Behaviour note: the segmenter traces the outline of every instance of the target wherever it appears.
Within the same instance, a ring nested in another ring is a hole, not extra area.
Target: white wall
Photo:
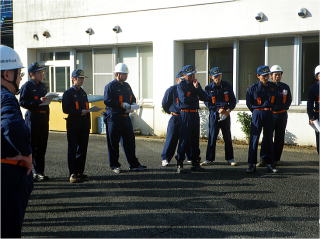
[[[13,4],[14,14],[14,45],[26,66],[34,60],[34,55],[28,56],[28,49],[66,47],[71,49],[83,47],[125,45],[135,44],[152,43],[153,47],[154,102],[147,107],[155,109],[153,114],[149,113],[145,114],[145,120],[149,125],[153,125],[155,134],[160,135],[165,132],[168,118],[161,111],[161,100],[166,89],[173,84],[173,78],[177,69],[183,64],[183,53],[182,40],[216,39],[230,38],[237,39],[244,37],[267,36],[292,34],[297,35],[307,32],[318,32],[320,28],[320,0],[314,0],[185,0],[162,0],[157,1],[135,0],[89,0],[57,0],[53,1],[33,0],[14,0]],[[313,132],[305,133],[306,114],[290,114],[288,130],[298,136],[298,141],[302,144],[313,144]],[[302,18],[297,15],[298,11],[303,6],[310,11],[311,17]],[[259,12],[263,12],[267,16],[267,21],[257,22],[254,17]],[[111,30],[115,25],[119,25],[123,31],[118,35]],[[242,133],[237,131],[239,127],[235,121],[236,130],[232,130],[235,137],[241,137]],[[89,36],[84,32],[89,27],[93,28],[95,34]],[[41,35],[46,29],[51,33],[51,38],[46,38]],[[291,125],[291,118],[294,122],[299,121],[301,125]],[[34,34],[38,34],[39,40],[32,39]]]

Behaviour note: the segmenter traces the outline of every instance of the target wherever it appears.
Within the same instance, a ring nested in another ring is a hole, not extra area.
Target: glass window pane
[[[65,67],[55,67],[56,77],[56,92],[64,92],[66,90],[66,86]]]
[[[94,83],[95,81],[94,87],[95,91],[94,92],[95,95],[104,95],[104,89],[105,85],[112,81],[113,79],[113,75],[95,75],[94,78]]]
[[[130,85],[136,98],[139,98],[139,74],[137,54],[137,48],[135,47],[121,47],[123,48],[119,48],[118,54],[118,62],[120,62],[125,63],[128,67],[129,72],[128,76],[127,81]]]
[[[42,52],[44,53],[40,53],[40,61],[46,61],[53,60],[53,52]]]
[[[76,55],[76,68],[78,69],[82,69],[87,77],[84,82],[83,87],[87,94],[93,94],[93,82],[92,63],[92,51],[78,51]]]
[[[207,59],[207,43],[185,43],[184,46],[184,65],[189,65],[187,64],[193,65],[196,69],[198,71],[207,71],[207,63],[206,65]]]
[[[205,73],[197,73],[196,72],[195,77],[198,81],[203,89],[204,89],[204,88],[208,83],[207,74]]]
[[[54,92],[55,91],[54,84],[54,67],[49,67],[50,71],[51,83],[51,87],[50,91]],[[49,78],[48,79],[49,81]]]
[[[222,80],[228,82],[232,87],[233,85],[233,46],[229,46],[231,47],[211,48],[209,50],[209,69],[216,66],[220,67],[221,71],[223,74]]]
[[[56,54],[55,56],[55,60],[69,60],[70,58],[70,52],[56,52],[55,54]]]
[[[52,90],[50,89],[49,74],[49,67],[47,67],[45,71],[44,79],[43,82],[48,92]]]
[[[301,100],[306,102],[308,93],[310,86],[314,81],[314,70],[317,65],[319,65],[319,36],[314,36],[308,37],[310,36],[306,37],[302,37],[302,65],[301,78],[302,82],[301,87]]]
[[[142,97],[148,99],[152,99],[153,97],[153,53],[152,46],[147,46],[145,47],[139,47],[140,63],[141,70],[142,86]]]
[[[250,40],[246,41],[240,41],[239,44],[239,90],[238,94],[240,100],[245,100],[247,88],[253,83],[257,82],[256,69],[259,65],[263,65],[265,56],[264,51],[264,40]]]
[[[294,39],[292,38],[278,38],[276,39],[268,39],[268,63],[270,67],[273,65],[280,65],[284,71],[283,76],[281,81],[289,85],[292,94],[293,88],[293,75],[294,69],[293,71],[294,63],[293,61],[294,57]]]
[[[97,49],[95,50],[94,51],[94,73],[112,73],[114,67],[112,53],[112,49]]]

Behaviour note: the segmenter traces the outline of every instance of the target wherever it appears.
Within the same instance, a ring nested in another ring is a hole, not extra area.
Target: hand
[[[131,110],[131,105],[125,102],[123,103],[122,103],[121,107],[126,110]]]
[[[315,125],[314,124],[313,120],[309,120],[309,124],[311,125]]]
[[[88,112],[89,114],[89,110],[87,110],[83,109],[81,112],[82,117],[83,116],[87,114]]]
[[[18,155],[10,159],[21,161],[22,161],[21,167],[22,166],[24,167],[27,168],[27,175],[29,175],[31,173],[33,165],[32,164],[32,154],[27,155],[29,156]],[[11,158],[6,158],[9,159]]]
[[[39,99],[43,102],[47,101],[47,97],[42,97]]]
[[[199,83],[196,78],[195,80],[194,78],[193,83],[194,87],[197,88],[199,87]]]

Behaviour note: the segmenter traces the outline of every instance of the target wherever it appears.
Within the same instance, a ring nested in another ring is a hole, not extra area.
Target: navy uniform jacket
[[[255,83],[248,88],[246,96],[246,104],[248,108],[251,112],[255,109],[264,108],[273,108],[275,101],[276,87],[274,86],[276,85],[271,82],[267,82],[266,86],[264,86],[260,81],[256,83]]]
[[[33,80],[29,80],[21,87],[20,94],[20,104],[22,107],[27,109],[31,111],[49,111],[49,107],[48,105],[44,106],[38,106],[43,102],[39,99],[47,94],[47,91],[45,85],[41,82],[37,83]]]
[[[179,102],[178,93],[177,89],[178,85],[174,85],[167,89],[163,98],[162,102],[162,106],[165,112],[169,114],[172,112],[175,113],[179,114],[180,113]]]
[[[178,85],[177,89],[178,93],[178,97],[180,102],[180,109],[199,109],[199,100],[203,101],[207,101],[207,95],[202,89],[200,83],[199,84],[198,88],[194,87],[192,82],[190,83],[186,80],[182,80]]]
[[[320,107],[319,106],[320,102],[320,98],[319,93],[320,89],[319,85],[320,81],[318,79],[318,81],[312,84],[309,91],[308,96],[307,107],[307,111],[309,118],[309,120],[314,120],[319,119],[319,111]]]
[[[204,102],[210,111],[217,111],[221,108],[233,110],[235,108],[236,104],[236,99],[233,90],[231,86],[228,82],[222,81],[221,80],[221,84],[219,86],[217,85],[213,82],[206,86],[205,90],[208,96],[208,102]]]
[[[1,86],[1,158],[12,157],[19,155],[27,156],[31,154],[31,143],[30,134],[28,129],[25,124],[20,108],[18,101],[15,96],[8,90],[5,87]]]
[[[105,86],[104,93],[104,103],[106,106],[106,114],[105,112],[106,117],[112,119],[112,118],[125,113],[126,110],[121,107],[122,103],[127,103],[131,105],[131,104],[136,103],[136,99],[129,84],[125,82],[121,83],[117,80],[115,79],[109,83]]]
[[[288,110],[292,102],[292,98],[290,89],[288,85],[282,82],[276,82],[278,83],[274,83],[276,87],[276,98],[275,103],[273,107],[274,112],[275,111]],[[285,90],[287,93],[287,95],[285,95]]]
[[[89,104],[86,92],[81,88],[78,91],[75,86],[73,86],[63,93],[62,104],[63,112],[68,115],[68,120],[74,121],[76,125],[84,127],[91,128],[90,121],[90,113],[85,114],[87,115],[82,116],[81,114],[82,110],[89,109]]]

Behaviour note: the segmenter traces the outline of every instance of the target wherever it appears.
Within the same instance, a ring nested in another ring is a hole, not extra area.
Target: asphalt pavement
[[[35,183],[25,217],[22,237],[105,238],[221,238],[229,237],[254,238],[260,237],[307,238],[319,238],[319,159],[315,149],[295,148],[285,148],[278,174],[268,174],[265,168],[258,168],[257,174],[249,175],[245,174],[248,147],[244,145],[234,145],[235,160],[240,164],[236,167],[228,166],[224,158],[224,144],[217,144],[216,165],[206,167],[206,172],[196,173],[176,174],[174,162],[171,167],[161,168],[161,153],[164,139],[136,137],[137,158],[149,168],[142,172],[130,172],[122,150],[120,156],[123,172],[117,176],[109,169],[105,135],[90,135],[86,168],[90,181],[78,184],[69,184],[67,165],[67,141],[65,133],[50,132],[46,157],[46,173],[51,179],[46,182]],[[206,142],[200,142],[201,158],[205,157]],[[191,165],[185,165],[186,170]]]

